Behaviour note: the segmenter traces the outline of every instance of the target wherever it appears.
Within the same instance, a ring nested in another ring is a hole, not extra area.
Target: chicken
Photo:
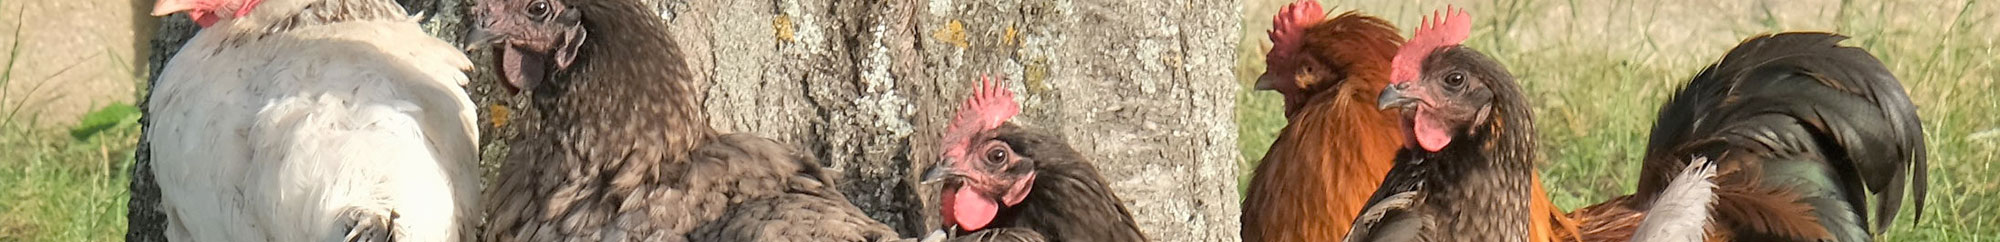
[[[1285,112],[1289,122],[1257,168],[1247,192],[1243,208],[1242,234],[1244,241],[1330,241],[1344,238],[1351,222],[1392,165],[1395,152],[1402,142],[1396,114],[1376,108],[1376,95],[1388,84],[1391,59],[1403,41],[1396,28],[1380,18],[1348,12],[1327,20],[1316,1],[1304,0],[1286,6],[1275,18],[1269,36],[1274,45],[1266,59],[1269,70],[1258,80],[1257,89],[1277,91],[1285,97]],[[1535,241],[1550,241],[1559,231],[1574,235],[1575,227],[1536,185],[1534,207],[1537,215]]]
[[[510,149],[496,182],[487,192],[489,220],[481,241],[879,241],[899,239],[892,229],[869,218],[834,189],[837,182],[809,155],[774,141],[748,134],[723,134],[710,127],[700,105],[698,83],[692,79],[679,47],[669,39],[665,22],[636,0],[496,0],[479,2],[474,10],[479,26],[472,35],[470,47],[483,48],[491,43],[500,55],[498,68],[510,88],[529,93],[529,108],[516,122],[522,133],[508,142]]]
[[[1401,143],[1395,114],[1375,109],[1375,94],[1388,83],[1388,66],[1396,48],[1403,42],[1395,27],[1383,20],[1353,12],[1344,13],[1329,20],[1322,20],[1325,14],[1313,0],[1305,0],[1286,6],[1275,18],[1269,36],[1274,46],[1266,56],[1267,72],[1260,76],[1256,87],[1261,90],[1275,90],[1283,96],[1288,123],[1257,167],[1246,192],[1242,213],[1242,238],[1246,241],[1327,241],[1344,237],[1349,224],[1391,166],[1394,152]]]
[[[941,213],[948,227],[956,228],[953,232],[963,234],[952,241],[1147,241],[1128,210],[1115,195],[1094,166],[1060,138],[1006,122],[1020,111],[1011,93],[996,82],[983,79],[946,130],[941,161],[926,172],[925,183],[943,183]]]
[[[151,124],[147,127],[161,199],[159,205],[166,215],[166,236],[174,241],[464,241],[480,221],[479,181],[473,104],[463,89],[472,62],[449,43],[429,36],[394,2],[363,0],[164,0],[155,5],[154,16],[185,12],[204,27],[166,64],[148,102]]]
[[[1662,108],[1650,138],[1637,192],[1576,211],[1573,215],[1584,222],[1586,241],[1622,241],[1631,237],[1648,212],[1674,199],[1664,198],[1677,171],[1692,159],[1715,159],[1717,172],[1714,193],[1710,241],[1868,241],[1891,224],[1902,203],[1905,189],[1914,189],[1915,208],[1921,215],[1926,185],[1924,138],[1916,109],[1897,80],[1880,61],[1860,48],[1838,46],[1846,37],[1824,33],[1783,33],[1754,37],[1738,45],[1718,62],[1701,72]]]
[[[1470,32],[1470,16],[1462,11],[1448,10],[1443,17],[1428,20],[1398,52],[1392,63],[1391,83],[1378,98],[1380,108],[1401,108],[1406,116],[1405,129],[1415,145],[1398,151],[1395,164],[1352,227],[1345,241],[1527,241],[1531,236],[1533,177],[1537,155],[1530,106],[1513,77],[1503,66],[1481,53],[1459,44]]]

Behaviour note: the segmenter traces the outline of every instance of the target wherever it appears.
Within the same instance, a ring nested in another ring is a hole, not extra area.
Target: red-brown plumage
[[[1268,33],[1274,45],[1266,60],[1268,70],[1259,80],[1257,88],[1276,91],[1284,96],[1288,122],[1258,168],[1248,188],[1243,209],[1243,238],[1247,241],[1333,241],[1344,237],[1352,221],[1391,167],[1395,150],[1406,142],[1396,114],[1376,108],[1376,96],[1390,81],[1393,60],[1404,41],[1395,27],[1384,20],[1350,11],[1326,20],[1318,4],[1312,1],[1300,1],[1284,8],[1274,20],[1273,30]],[[1547,241],[1559,232],[1573,234],[1574,227],[1545,196],[1535,196],[1536,222],[1536,241]],[[1533,193],[1544,194],[1538,185]]]
[[[1353,12],[1322,20],[1324,13],[1314,1],[1302,1],[1288,6],[1276,17],[1270,35],[1274,45],[1266,60],[1268,71],[1259,79],[1259,89],[1275,90],[1284,96],[1287,125],[1257,168],[1247,192],[1242,217],[1244,241],[1330,241],[1345,237],[1346,229],[1388,169],[1395,149],[1403,143],[1394,113],[1375,109],[1375,95],[1388,81],[1390,57],[1404,40],[1387,21]]]

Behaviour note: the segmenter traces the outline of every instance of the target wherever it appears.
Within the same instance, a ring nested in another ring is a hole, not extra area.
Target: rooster
[[[1403,142],[1395,113],[1376,108],[1376,96],[1389,82],[1390,64],[1403,40],[1394,26],[1381,19],[1349,11],[1328,20],[1316,1],[1304,0],[1285,6],[1273,21],[1273,29],[1268,34],[1274,45],[1266,59],[1268,71],[1259,78],[1256,87],[1262,90],[1275,90],[1285,97],[1285,113],[1289,121],[1253,175],[1243,207],[1243,239],[1247,241],[1329,241],[1344,238],[1350,224],[1392,165],[1395,152]],[[1574,234],[1575,227],[1547,197],[1537,184],[1534,198],[1536,241],[1550,241],[1558,234]]]
[[[1147,241],[1128,210],[1113,192],[1095,167],[1060,138],[1006,122],[1020,111],[1012,93],[989,79],[983,78],[946,130],[941,161],[926,172],[925,183],[943,183],[941,213],[952,232],[966,234],[951,241],[1092,241],[1125,242]]]
[[[1397,53],[1392,63],[1391,84],[1381,92],[1379,108],[1402,108],[1406,121],[1403,126],[1415,145],[1398,151],[1395,165],[1371,198],[1366,209],[1357,217],[1345,241],[1528,241],[1531,236],[1532,208],[1534,164],[1537,157],[1530,106],[1513,77],[1504,67],[1482,53],[1459,44],[1470,33],[1469,13],[1448,9],[1440,18],[1429,19]]]
[[[175,241],[465,241],[480,220],[474,105],[463,90],[472,62],[449,43],[426,35],[402,8],[389,1],[361,0],[163,0],[155,5],[154,16],[183,12],[204,27],[166,64],[148,103],[152,116],[148,131],[169,239]]]
[[[1924,137],[1916,110],[1899,82],[1878,59],[1861,49],[1837,44],[1847,37],[1824,33],[1781,33],[1750,38],[1696,76],[1661,109],[1648,145],[1637,192],[1576,211],[1573,215],[1584,223],[1586,241],[1623,241],[1634,236],[1639,220],[1652,220],[1663,204],[1701,204],[1713,207],[1707,238],[1712,241],[1867,241],[1893,223],[1907,189],[1913,189],[1916,212],[1922,213],[1926,182]],[[1712,201],[1685,202],[1664,194],[1674,194],[1670,180],[1692,159],[1715,159],[1716,174]]]
[[[522,133],[508,142],[510,149],[496,182],[488,191],[488,223],[481,241],[879,241],[899,239],[891,228],[867,217],[835,189],[836,180],[810,155],[774,141],[748,134],[724,134],[710,127],[700,105],[700,93],[677,44],[669,40],[665,21],[636,0],[492,0],[479,2],[473,11],[479,21],[468,47],[481,48],[491,44],[500,55],[498,68],[510,89],[529,93],[529,110],[520,120]]]

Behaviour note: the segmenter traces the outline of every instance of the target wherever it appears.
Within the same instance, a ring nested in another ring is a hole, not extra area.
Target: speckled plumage
[[[551,1],[563,10],[579,12],[588,35],[568,69],[550,67],[545,83],[524,87],[531,97],[530,115],[520,120],[523,134],[510,142],[511,151],[497,181],[487,193],[489,221],[484,241],[881,241],[900,239],[889,227],[866,217],[834,189],[834,181],[811,156],[773,141],[747,134],[721,134],[710,128],[699,106],[700,95],[676,45],[668,39],[664,22],[636,1],[602,0]],[[484,25],[522,16],[510,12],[526,0],[481,2]],[[503,35],[528,30],[516,29],[488,29]]]
[[[1127,209],[1092,164],[1058,137],[1009,123],[976,134],[973,143],[982,143],[990,140],[1007,143],[1020,156],[1033,161],[1036,180],[1025,199],[1020,204],[1002,209],[992,225],[985,229],[955,237],[950,241],[1096,241],[1119,242],[1148,241]]]
[[[1475,51],[1461,46],[1453,45],[1439,48],[1423,59],[1422,83],[1400,83],[1404,85],[1435,85],[1448,75],[1463,75],[1467,80],[1466,94],[1439,95],[1435,91],[1418,103],[1424,108],[1464,109],[1452,112],[1466,115],[1466,123],[1452,123],[1452,142],[1436,152],[1410,147],[1399,151],[1395,164],[1361,216],[1357,217],[1346,241],[1528,241],[1530,233],[1533,164],[1537,158],[1534,128],[1527,100],[1510,74],[1496,62]]]

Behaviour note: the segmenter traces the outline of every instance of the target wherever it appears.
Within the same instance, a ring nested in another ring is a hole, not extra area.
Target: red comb
[[[1302,0],[1289,4],[1280,11],[1273,19],[1272,29],[1266,32],[1273,45],[1267,58],[1267,62],[1273,59],[1284,59],[1289,58],[1289,54],[1294,53],[1303,46],[1304,30],[1308,27],[1323,21],[1326,14],[1315,0]]]
[[[1438,48],[1447,46],[1458,45],[1467,38],[1471,29],[1470,22],[1471,16],[1461,9],[1448,6],[1444,13],[1440,14],[1434,11],[1433,16],[1425,19],[1415,30],[1412,37],[1401,47],[1392,61],[1392,82],[1403,82],[1416,79],[1423,59],[1433,51]]]
[[[961,156],[967,151],[963,144],[970,142],[971,137],[980,131],[996,128],[1004,122],[1019,113],[1019,106],[1013,100],[1014,94],[1001,85],[1001,81],[995,81],[990,77],[982,75],[981,80],[973,89],[971,97],[967,99],[947,128],[943,141],[946,142],[946,156]]]

